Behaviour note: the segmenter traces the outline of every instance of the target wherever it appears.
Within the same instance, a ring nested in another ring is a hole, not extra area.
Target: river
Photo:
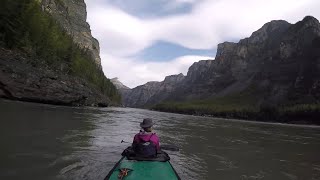
[[[156,123],[154,129],[159,136],[163,144],[174,144],[180,147],[180,152],[168,152],[172,158],[171,162],[182,179],[206,179],[229,180],[233,179],[254,180],[260,179],[285,180],[320,180],[320,128],[315,126],[304,126],[260,123],[212,118],[157,112],[147,110],[127,108],[85,108],[67,107],[0,100],[0,137],[1,141],[0,156],[0,179],[103,179],[120,157],[122,150],[126,148],[127,144],[121,143],[121,140],[131,141],[135,133],[139,132],[139,123],[146,117],[152,118]]]

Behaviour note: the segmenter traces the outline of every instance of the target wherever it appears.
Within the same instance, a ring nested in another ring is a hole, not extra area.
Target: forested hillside
[[[36,71],[46,69],[58,76],[62,75],[66,75],[84,80],[81,86],[84,84],[92,90],[99,92],[102,96],[106,96],[109,101],[115,103],[119,102],[121,98],[115,87],[105,75],[101,69],[94,61],[85,49],[79,47],[65,31],[54,18],[44,11],[40,1],[34,0],[23,0],[19,1],[5,0],[0,1],[0,45],[3,50],[1,55],[8,60],[7,54],[4,55],[7,50],[16,55],[21,56],[22,59],[27,59],[24,63],[32,66]],[[2,90],[6,86],[6,91],[10,91],[10,85],[5,85],[8,80],[0,79],[2,82]],[[11,97],[7,95],[7,98],[18,99],[24,95],[15,96],[13,91]],[[95,93],[88,93],[94,99]],[[56,0],[55,3],[62,3],[62,0]],[[91,98],[86,96],[82,99]]]

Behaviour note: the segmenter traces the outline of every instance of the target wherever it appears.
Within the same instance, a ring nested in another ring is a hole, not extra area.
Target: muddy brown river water
[[[315,126],[303,126],[261,123],[184,115],[129,108],[76,108],[0,100],[0,138],[1,142],[0,155],[0,179],[103,179],[120,157],[122,150],[126,148],[127,144],[119,143],[123,140],[131,141],[134,134],[139,131],[139,123],[143,118],[150,117],[156,122],[154,129],[159,136],[163,144],[174,144],[182,149],[178,152],[169,152],[173,165],[182,179],[204,179],[231,180],[235,179],[252,180],[262,179],[279,180],[320,180],[320,128]]]

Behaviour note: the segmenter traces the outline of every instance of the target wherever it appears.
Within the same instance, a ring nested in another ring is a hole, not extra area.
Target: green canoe
[[[127,156],[123,156],[113,168],[109,173],[105,179],[106,180],[117,180],[121,179],[128,180],[148,180],[146,179],[155,180],[180,180],[179,176],[178,175],[172,166],[169,160],[165,161],[141,160],[129,160]]]

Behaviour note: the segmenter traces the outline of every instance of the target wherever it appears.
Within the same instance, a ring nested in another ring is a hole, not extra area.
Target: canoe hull
[[[164,162],[152,161],[145,161],[129,160],[125,157],[124,157],[120,159],[120,160],[109,173],[107,177],[104,179],[115,180],[119,180],[118,176],[122,168],[123,169],[128,169],[128,174],[122,179],[127,180],[144,180],[148,179],[157,180],[178,180],[180,179],[178,175],[174,169],[169,161]]]

